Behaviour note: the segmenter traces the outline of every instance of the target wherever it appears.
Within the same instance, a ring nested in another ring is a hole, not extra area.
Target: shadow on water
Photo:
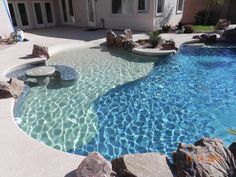
[[[114,47],[108,47],[104,44],[99,45],[101,46],[94,47],[90,47],[90,49],[98,49],[102,52],[107,52],[111,55],[125,60],[130,62],[143,63],[148,63],[152,62],[154,63],[161,59],[165,58],[167,57],[161,56],[146,56],[140,55],[130,52],[126,51],[126,50]]]

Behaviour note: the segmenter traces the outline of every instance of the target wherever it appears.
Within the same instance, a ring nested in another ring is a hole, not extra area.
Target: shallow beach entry
[[[20,127],[28,134],[35,139],[50,146],[63,151],[85,155],[94,151],[100,152],[108,159],[112,159],[123,154],[131,153],[160,152],[169,155],[175,150],[180,142],[187,143],[192,143],[203,137],[218,137],[223,139],[227,145],[236,139],[233,135],[227,133],[227,128],[236,128],[236,48],[221,46],[195,47],[183,46],[176,55],[162,58],[145,57],[118,50],[101,47],[82,48],[61,53],[52,57],[47,64],[52,65],[63,65],[71,67],[77,72],[78,78],[73,85],[64,87],[56,83],[51,84],[45,87],[31,87],[20,99],[15,107],[15,117]]]

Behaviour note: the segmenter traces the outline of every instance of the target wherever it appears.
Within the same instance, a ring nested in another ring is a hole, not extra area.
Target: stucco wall
[[[158,29],[162,27],[160,26],[167,25],[171,25],[173,26],[179,23],[182,18],[183,13],[177,13],[177,0],[165,0],[164,10],[163,14],[157,15],[156,14],[154,10],[154,20],[153,24],[155,29]]]
[[[4,36],[9,37],[10,33],[13,32],[13,29],[9,18],[5,7],[3,1],[4,0],[0,0],[0,36],[4,37],[6,37]]]
[[[136,9],[135,15],[115,15],[111,13],[112,1],[110,0],[99,0],[96,4],[97,26],[101,25],[101,19],[104,19],[105,23],[105,27],[108,28],[119,29],[130,28],[134,30],[147,31],[151,31],[151,30],[160,28],[161,26],[165,24],[176,25],[180,21],[182,17],[182,13],[178,14],[177,15],[176,10],[177,0],[165,0],[164,13],[161,15],[156,16],[156,0],[150,0],[149,7],[149,13],[147,14],[138,14],[138,9]]]
[[[138,9],[136,9],[135,14],[136,15],[121,15],[115,14],[117,15],[112,14],[111,8],[112,6],[112,1],[110,0],[100,0],[96,2],[96,14],[97,26],[101,26],[101,19],[104,19],[105,23],[105,28],[122,29],[129,28],[135,30],[145,31],[149,31],[153,29],[153,17],[152,13],[153,9],[153,0],[150,0],[149,9],[150,9],[148,14],[138,14]]]

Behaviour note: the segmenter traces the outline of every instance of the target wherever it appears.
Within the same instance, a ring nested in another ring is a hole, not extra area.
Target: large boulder
[[[124,35],[125,35],[127,39],[133,39],[132,32],[132,30],[130,29],[125,29],[124,31]]]
[[[229,146],[228,150],[229,149],[234,156],[234,157],[236,161],[236,142],[234,142]]]
[[[115,46],[119,48],[123,48],[124,44],[124,43],[127,39],[125,35],[120,35],[116,37],[115,36],[114,43],[115,41]]]
[[[231,23],[231,22],[226,19],[219,19],[219,20],[216,25],[215,28],[217,30],[223,30],[227,28],[227,26],[228,28]]]
[[[232,153],[226,148],[224,146],[222,141],[218,139],[210,138],[204,138],[194,143],[194,145],[190,145],[180,144],[177,150],[173,155],[174,163],[177,169],[178,177],[236,177],[236,165],[235,160]]]
[[[233,29],[225,30],[222,36],[225,40],[227,42],[236,42],[236,28]]]
[[[116,37],[116,34],[111,30],[109,30],[106,35],[106,42],[107,46],[108,46],[110,47],[114,45],[114,41]]]
[[[112,165],[113,171],[115,171],[119,177],[167,177],[171,177],[175,176],[172,173],[170,166],[168,164],[167,156],[156,153],[145,153],[143,154],[132,154],[124,155],[119,158],[112,160]]]
[[[138,46],[137,45],[133,40],[129,39],[130,40],[126,40],[124,43],[124,49],[130,51],[134,48]]]
[[[10,80],[6,82],[7,81],[0,81],[0,99],[3,98],[7,98],[14,97],[12,98],[17,99],[23,92],[24,86],[24,82],[19,80],[15,78],[11,78]]]
[[[36,45],[34,43],[33,48],[32,55],[36,57],[46,57],[48,60],[50,57],[48,51],[48,47]]]
[[[98,153],[95,152],[91,153],[84,159],[76,170],[75,172],[76,176],[77,177],[112,177],[114,176],[114,172],[112,172],[112,167],[110,162],[108,161],[101,155]]]

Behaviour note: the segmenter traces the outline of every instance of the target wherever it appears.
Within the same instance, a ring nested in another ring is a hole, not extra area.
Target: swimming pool
[[[182,47],[177,54],[169,57],[155,58],[141,56],[119,50],[109,49],[101,47],[82,48],[61,53],[54,56],[48,61],[49,65],[59,64],[69,66],[75,69],[78,75],[78,79],[71,87],[63,87],[56,85],[45,87],[32,87],[19,101],[15,108],[15,116],[19,126],[29,135],[39,141],[57,149],[86,156],[90,152],[97,151],[104,155],[108,160],[121,155],[129,153],[160,152],[169,155],[176,149],[179,142],[192,143],[202,137],[220,137],[228,144],[235,140],[234,136],[227,133],[227,128],[236,128],[236,47],[220,45],[221,46],[190,47],[186,46]]]

